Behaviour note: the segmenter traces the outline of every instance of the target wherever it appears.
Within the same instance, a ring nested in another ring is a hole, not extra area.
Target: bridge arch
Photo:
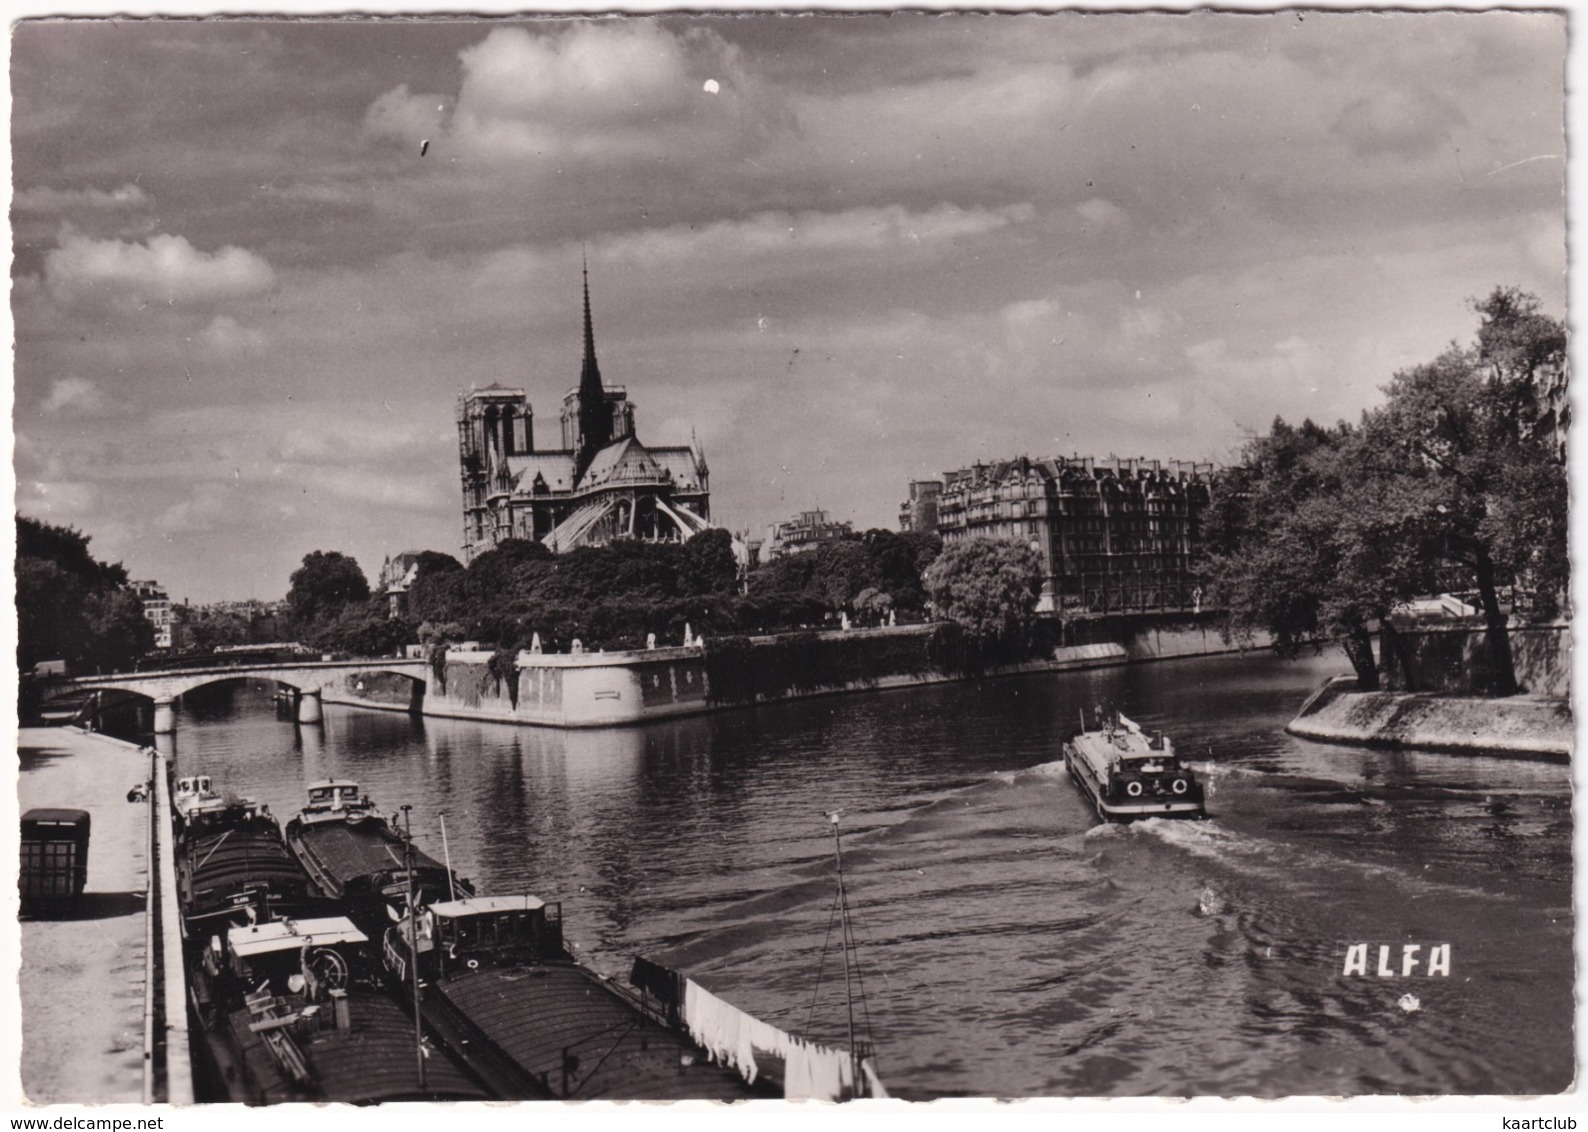
[[[371,700],[369,705],[417,711],[423,699],[427,670],[424,661],[373,658],[350,661],[216,666],[197,669],[138,672],[77,679],[74,684],[88,690],[119,691],[145,697],[154,701],[156,734],[175,731],[174,701],[187,693],[210,684],[249,679],[272,681],[297,692],[299,723],[313,723],[321,720],[322,693],[329,689],[337,699],[357,704],[362,698],[344,689],[355,689],[359,679],[406,680],[407,703],[381,703]]]

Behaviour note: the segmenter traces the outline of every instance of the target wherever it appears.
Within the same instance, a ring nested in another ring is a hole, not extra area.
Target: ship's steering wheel
[[[317,948],[310,952],[305,965],[308,972],[312,974],[317,984],[324,989],[342,989],[346,987],[348,979],[348,969],[346,961],[339,953],[328,948]]]

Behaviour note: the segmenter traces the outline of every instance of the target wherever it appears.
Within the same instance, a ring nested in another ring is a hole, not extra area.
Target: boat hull
[[[463,1058],[502,1100],[735,1100],[782,1095],[765,1083],[757,1089],[727,1067],[709,1064],[703,1052],[686,1035],[664,1025],[590,969],[571,961],[521,967],[489,968],[437,980],[425,988],[422,1011],[427,1025]]]
[[[470,889],[455,877],[450,884],[447,868],[414,846],[409,852],[402,837],[381,817],[372,815],[353,820],[304,822],[300,817],[287,823],[286,842],[325,897],[345,902],[348,916],[376,937],[388,923],[386,907],[406,905],[410,885],[419,904],[448,899],[455,890],[467,893]]]
[[[202,830],[184,830],[178,835],[177,882],[185,935],[201,939],[232,924],[245,922],[249,908],[262,919],[305,915],[323,904],[302,866],[290,852],[274,818],[249,816],[226,825],[213,825]]]
[[[1121,797],[1109,788],[1108,780],[1077,748],[1074,742],[1064,744],[1063,755],[1070,776],[1103,820],[1121,822],[1149,818],[1201,819],[1206,816],[1204,801],[1199,788],[1183,797],[1148,795],[1139,798]]]
[[[260,1105],[290,1102],[334,1102],[362,1105],[407,1101],[487,1100],[493,1097],[448,1051],[431,1049],[427,1053],[424,1083],[418,1080],[413,1022],[384,991],[354,990],[347,995],[348,1028],[293,1029],[291,1046],[301,1058],[301,1075],[272,1048],[272,1035],[246,1007],[204,1009],[195,1001],[195,1054],[204,1100]],[[302,1003],[292,1002],[287,1006],[301,1010]]]

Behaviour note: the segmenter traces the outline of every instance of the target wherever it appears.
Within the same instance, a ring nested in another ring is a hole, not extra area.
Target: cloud
[[[415,145],[439,133],[445,117],[447,99],[441,96],[426,94],[411,94],[407,83],[380,95],[365,113],[364,128],[375,137],[391,137]]]
[[[612,263],[675,263],[708,260],[721,264],[724,256],[796,255],[819,252],[873,253],[890,248],[944,245],[1031,221],[1035,212],[1028,203],[996,208],[962,208],[948,203],[926,210],[912,210],[902,205],[856,208],[832,212],[806,211],[797,213],[763,212],[740,220],[725,220],[707,226],[677,225],[616,238],[601,250]]]
[[[1346,140],[1355,152],[1363,156],[1395,154],[1410,158],[1428,153],[1448,143],[1453,135],[1468,126],[1466,116],[1447,98],[1425,90],[1398,88],[1379,91],[1348,103],[1333,124],[1332,131]]]
[[[1120,207],[1103,198],[1093,197],[1076,206],[1076,210],[1085,220],[1094,225],[1102,227],[1126,224],[1127,215]]]
[[[223,358],[234,358],[258,352],[263,348],[265,341],[264,333],[256,328],[243,325],[229,315],[218,315],[195,337],[212,355]]]
[[[168,506],[152,522],[156,533],[167,538],[176,535],[220,530],[235,524],[248,510],[236,491],[211,484],[197,486],[191,496]]]
[[[12,208],[21,213],[58,215],[82,210],[114,210],[121,211],[139,209],[152,205],[152,199],[136,184],[130,182],[110,191],[92,188],[74,189],[57,189],[46,186],[39,186],[19,191],[14,195]]]
[[[72,377],[55,380],[49,394],[41,408],[42,413],[51,414],[64,412],[95,413],[104,408],[105,400],[100,388],[90,380]]]
[[[145,302],[188,305],[256,295],[268,290],[275,284],[275,273],[263,258],[233,245],[209,254],[196,249],[183,237],[159,233],[142,243],[92,239],[67,228],[62,234],[59,246],[46,254],[44,268],[45,286],[58,301],[70,303],[101,298],[129,305]]]
[[[611,19],[497,29],[459,54],[465,71],[450,132],[461,152],[491,160],[689,157],[694,160],[742,145],[753,122],[743,113],[747,85],[731,47],[715,32],[699,26],[677,33],[650,19]],[[383,97],[381,119],[411,112],[411,98]],[[704,88],[707,79],[716,80],[719,91],[709,95]]]

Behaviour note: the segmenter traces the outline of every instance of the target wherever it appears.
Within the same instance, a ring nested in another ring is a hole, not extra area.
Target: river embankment
[[[561,727],[602,727],[811,697],[953,682],[972,678],[1064,671],[1238,652],[1241,646],[1222,640],[1215,614],[1121,615],[1054,624],[1050,643],[1029,658],[1007,663],[974,661],[953,629],[944,623],[717,638],[685,646],[610,653],[545,654],[521,652],[507,662],[497,654],[453,649],[431,670],[431,679],[419,688],[407,677],[366,673],[351,674],[322,688],[323,702],[447,717]]]
[[[1354,676],[1335,677],[1309,699],[1286,729],[1290,734],[1312,740],[1356,745],[1557,760],[1569,760],[1573,745],[1574,724],[1569,699],[1526,695],[1498,698],[1419,692],[1357,692]]]

